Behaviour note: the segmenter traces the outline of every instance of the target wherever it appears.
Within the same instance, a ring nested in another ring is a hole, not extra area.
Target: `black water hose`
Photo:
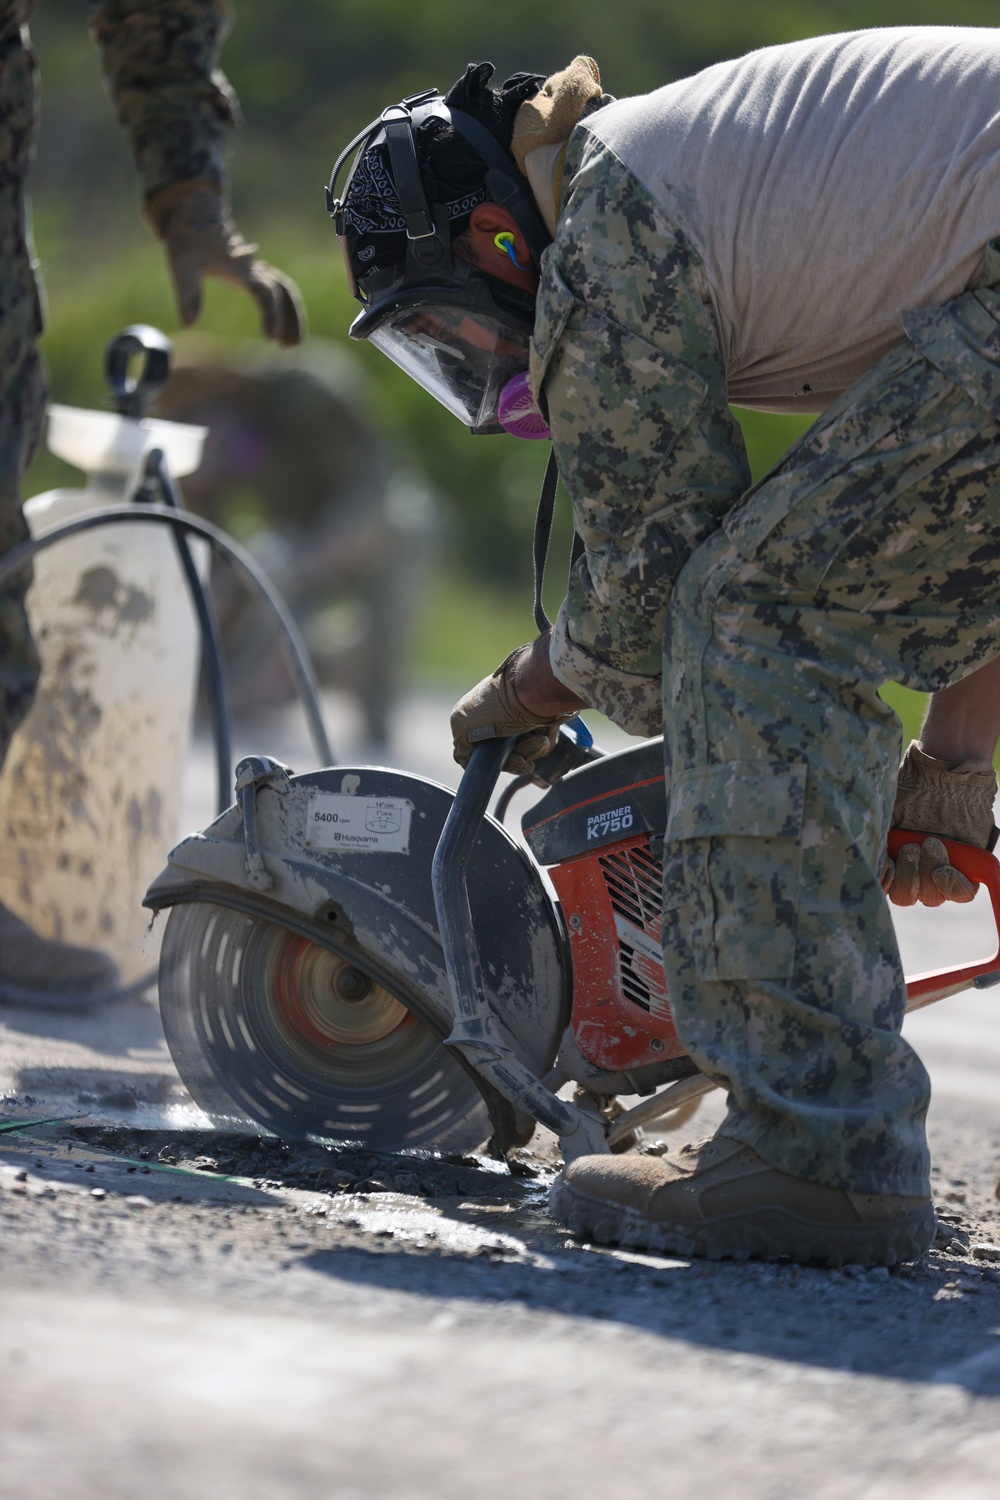
[[[198,621],[201,641],[201,663],[212,722],[217,774],[217,810],[220,815],[229,805],[232,770],[232,720],[227,675],[218,622],[209,590],[195,563],[186,536],[175,528],[171,534]],[[148,325],[131,325],[110,341],[105,350],[105,375],[117,414],[136,423],[145,417],[150,401],[162,390],[170,375],[172,348],[169,338],[160,330]],[[183,497],[167,467],[163,450],[154,446],[147,455],[142,476],[135,493],[130,497],[135,504],[156,504],[157,492],[166,506],[179,511],[186,511]]]
[[[172,534],[176,550],[198,620],[202,647],[202,665],[212,724],[217,776],[217,814],[224,812],[232,800],[231,786],[233,770],[231,704],[220,631],[214,607],[205,581],[199,572],[186,537],[175,529]],[[158,488],[167,507],[179,511],[186,511],[183,499],[168,469],[161,449],[155,447],[147,457],[143,481],[133,499],[135,503],[149,505],[148,491],[154,486]]]
[[[170,506],[131,504],[92,510],[21,544],[0,558],[0,590],[40,553],[60,540],[104,526],[157,524],[172,527],[175,535],[182,537],[189,533],[206,539],[216,553],[224,557],[233,567],[251,593],[266,603],[279,627],[278,640],[304,712],[310,734],[320,765],[327,766],[333,762],[333,753],[322,718],[318,685],[302,636],[288,608],[270,580],[248,552],[211,523]],[[226,766],[227,786],[232,767]],[[227,794],[224,807],[233,799]]]

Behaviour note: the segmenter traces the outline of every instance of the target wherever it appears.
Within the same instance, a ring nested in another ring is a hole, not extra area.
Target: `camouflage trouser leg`
[[[989,290],[919,316],[916,333],[936,364],[905,341],[837,402],[692,556],[677,580],[666,629],[667,723],[673,777],[665,863],[664,944],[671,997],[680,1034],[699,1063],[731,1089],[726,1131],[796,1176],[863,1191],[926,1192],[928,1164],[923,1122],[930,1092],[924,1068],[899,1034],[905,997],[896,941],[877,877],[893,801],[900,725],[876,691],[889,678],[929,691],[955,681],[1000,652],[1000,427],[989,405],[991,368],[1000,389],[1000,295]]]
[[[39,303],[26,227],[25,182],[30,162],[34,131],[35,64],[32,52],[16,26],[0,33],[0,558],[28,535],[20,505],[20,482],[40,437],[47,390],[35,342],[41,330]],[[6,754],[11,735],[30,707],[38,675],[38,661],[23,604],[31,574],[0,589],[0,765]]]

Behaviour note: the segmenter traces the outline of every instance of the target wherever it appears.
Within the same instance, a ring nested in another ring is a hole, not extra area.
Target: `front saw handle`
[[[907,981],[907,1012],[915,1010],[967,988],[985,988],[1000,982],[1000,861],[989,851],[926,832],[915,832],[896,828],[890,831],[888,837],[888,855],[894,860],[904,844],[923,843],[927,838],[938,837],[945,848],[951,865],[973,883],[985,886],[989,892],[997,935],[997,951],[991,958],[956,968],[935,970],[914,976]]]
[[[451,992],[453,1018],[451,1032],[443,1044],[459,1049],[470,1065],[509,1102],[552,1130],[559,1138],[564,1159],[609,1151],[602,1122],[567,1101],[559,1099],[519,1060],[498,1029],[485,986],[468,893],[467,866],[501,769],[517,737],[486,740],[474,748],[441,833],[432,864],[432,888],[445,968]]]

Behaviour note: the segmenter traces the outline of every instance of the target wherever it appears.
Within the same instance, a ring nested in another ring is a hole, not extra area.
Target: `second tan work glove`
[[[285,347],[300,343],[305,333],[305,313],[296,284],[256,256],[257,246],[246,244],[231,221],[221,190],[209,180],[197,179],[171,184],[158,190],[147,201],[144,214],[165,246],[182,326],[194,324],[201,309],[201,281],[206,275],[248,291],[259,305],[265,337]]]
[[[992,808],[997,794],[997,777],[990,762],[967,761],[956,765],[927,755],[915,742],[908,749],[900,767],[891,827],[939,835],[981,848],[991,848],[995,833]],[[977,887],[951,865],[940,838],[930,838],[922,842],[903,845],[894,862],[886,857],[881,878],[883,888],[893,904],[938,906],[947,901],[968,902],[974,898]]]
[[[534,762],[553,750],[560,725],[573,717],[573,712],[548,720],[542,720],[526,710],[517,698],[512,685],[513,673],[518,658],[532,647],[526,645],[518,648],[505,659],[490,677],[485,678],[456,704],[451,714],[451,727],[454,744],[454,759],[462,766],[466,765],[475,746],[485,740],[518,736],[517,742],[502,769],[516,775],[531,775]]]

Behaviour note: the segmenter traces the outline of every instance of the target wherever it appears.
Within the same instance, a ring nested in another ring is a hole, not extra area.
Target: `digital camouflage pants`
[[[0,558],[28,536],[20,502],[20,482],[40,438],[47,390],[36,346],[42,319],[26,222],[25,188],[33,146],[35,122],[35,59],[19,24],[31,7],[26,0],[18,6],[4,6],[5,25],[0,25]],[[30,706],[38,675],[38,661],[23,604],[31,573],[24,573],[17,582],[0,587],[0,766],[4,760],[11,736]]]
[[[906,995],[889,909],[878,882],[901,748],[900,724],[877,691],[889,679],[928,691],[956,681],[1000,651],[1000,289],[992,286],[904,318],[908,337],[830,408],[767,476],[750,489],[742,440],[725,404],[725,379],[703,266],[630,173],[598,142],[581,151],[573,139],[565,213],[543,274],[532,364],[585,547],[557,624],[552,661],[579,692],[631,729],[655,730],[649,703],[661,693],[669,801],[664,858],[663,948],[670,997],[679,1034],[696,1063],[730,1091],[725,1131],[795,1176],[861,1192],[927,1193],[927,1073],[900,1033]],[[1000,251],[987,250],[987,279],[1000,284]]]

